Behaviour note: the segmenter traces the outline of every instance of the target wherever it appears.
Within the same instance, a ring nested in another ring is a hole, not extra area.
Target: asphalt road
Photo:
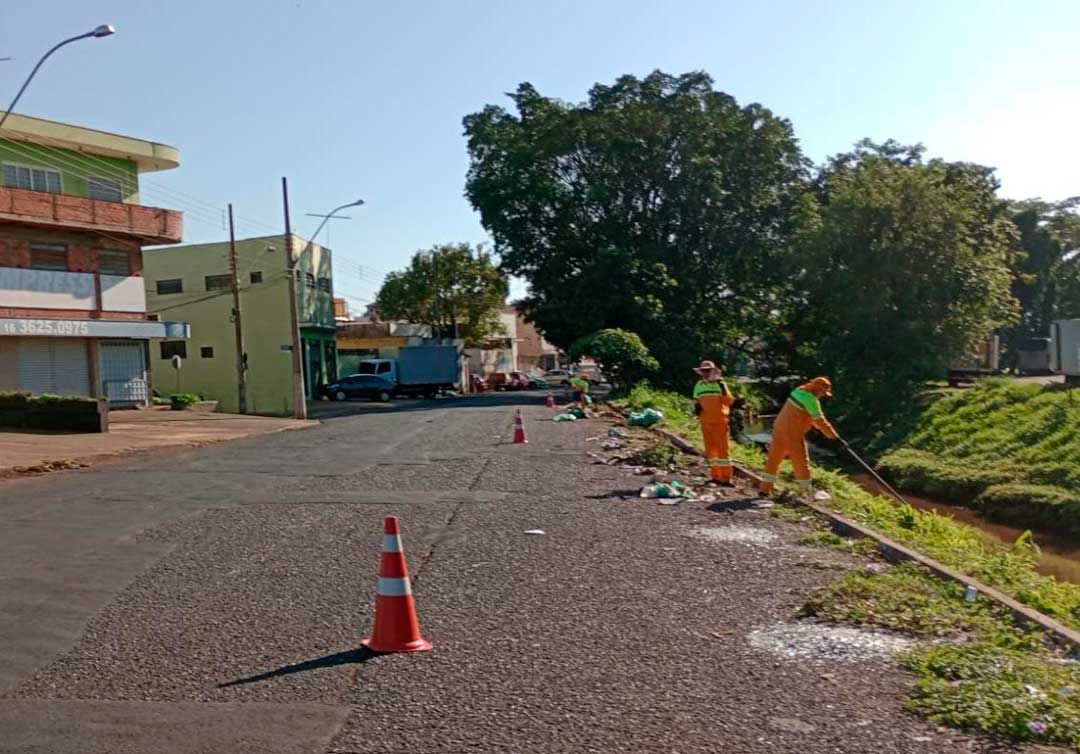
[[[512,394],[461,399],[319,407],[329,417],[321,427],[197,450],[174,451],[74,472],[0,482],[0,752],[184,754],[554,752],[967,752],[983,744],[925,724],[900,710],[912,680],[883,659],[851,662],[783,658],[752,646],[747,637],[755,630],[789,621],[810,590],[857,566],[799,545],[802,530],[759,511],[728,512],[696,504],[662,507],[636,496],[642,478],[588,460],[586,438],[603,430],[599,422],[552,423],[539,395]],[[371,657],[357,648],[370,625],[383,516],[399,514],[424,633],[436,646],[427,654]],[[694,531],[741,526],[763,541],[709,541]],[[524,407],[531,444],[511,445],[513,408]]]

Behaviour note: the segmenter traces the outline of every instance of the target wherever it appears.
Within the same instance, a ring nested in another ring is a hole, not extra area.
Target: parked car
[[[489,387],[487,380],[476,374],[470,374],[470,380],[472,391],[478,393],[487,391]]]
[[[491,375],[488,380],[490,385],[493,390],[522,390],[528,388],[528,377],[520,372],[496,372]]]
[[[551,385],[558,385],[567,383],[573,375],[570,371],[563,369],[554,369],[546,371],[543,375],[544,380]]]
[[[342,401],[349,399],[364,398],[385,402],[389,401],[395,394],[395,386],[393,382],[379,376],[356,374],[341,379],[334,383],[322,387],[321,391],[324,396],[333,400]]]
[[[550,384],[546,379],[539,377],[530,375],[528,378],[528,389],[538,390],[549,389]]]

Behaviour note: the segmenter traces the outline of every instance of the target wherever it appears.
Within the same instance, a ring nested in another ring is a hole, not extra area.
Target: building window
[[[161,360],[171,360],[173,356],[178,356],[181,358],[187,358],[186,341],[162,341],[160,344]]]
[[[183,293],[183,283],[182,279],[164,279],[156,281],[156,291],[160,295]]]
[[[250,273],[250,280],[251,284],[259,284],[263,282],[263,273],[260,271],[254,271]]]
[[[44,244],[32,243],[30,247],[30,268],[34,269],[64,271],[68,271],[68,253],[67,246],[62,244]]]
[[[97,177],[90,177],[88,180],[88,196],[92,199],[114,202],[123,202],[123,193],[121,183],[117,181],[105,178]]]
[[[200,352],[201,358],[208,359],[214,357],[214,351],[213,347],[204,346],[200,348]]]
[[[307,287],[314,288],[316,285],[316,279],[313,273],[305,273],[305,283]]]
[[[331,283],[329,278],[325,277],[319,277],[317,283],[318,281],[318,288],[323,291],[327,292],[331,292]]]
[[[15,164],[5,163],[3,167],[4,184],[6,187],[55,193],[61,193],[61,175],[58,171]]]
[[[231,275],[227,274],[222,274],[218,275],[205,276],[205,287],[207,291],[220,290],[231,288],[232,280]]]
[[[98,253],[98,269],[101,274],[124,276],[128,276],[132,274],[129,254],[127,251],[113,250],[100,250]]]

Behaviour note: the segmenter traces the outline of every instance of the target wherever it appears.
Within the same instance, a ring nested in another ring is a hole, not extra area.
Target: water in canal
[[[1062,581],[1080,584],[1080,544],[1040,532],[1034,532],[1034,539],[1041,552],[1037,568],[1039,573],[1053,576]],[[978,529],[987,540],[1011,545],[1025,530],[1006,525],[988,521],[977,510],[901,493],[912,506],[919,509],[933,511]],[[861,472],[848,472],[848,476],[869,492],[891,499],[891,495],[869,474]],[[744,437],[760,444],[765,444],[770,440],[769,427],[765,424],[756,424],[747,427]]]

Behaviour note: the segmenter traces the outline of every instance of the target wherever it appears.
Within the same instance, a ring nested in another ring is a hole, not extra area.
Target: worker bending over
[[[583,372],[579,372],[568,382],[574,391],[574,400],[578,401],[580,409],[584,412],[587,408],[588,401],[587,396],[589,391],[590,383]]]
[[[699,415],[706,459],[710,469],[711,482],[726,484],[731,483],[733,472],[732,462],[730,456],[730,440],[729,417],[734,398],[722,376],[722,370],[711,361],[705,360],[694,371],[701,377],[694,387],[695,413]]]
[[[811,428],[816,428],[830,439],[838,439],[838,435],[830,423],[824,417],[820,403],[821,397],[832,397],[830,380],[826,377],[817,377],[793,390],[778,415],[773,425],[772,438],[764,470],[761,491],[766,494],[772,492],[780,465],[785,458],[790,458],[795,480],[801,491],[809,491],[811,483],[808,451],[805,437]]]

